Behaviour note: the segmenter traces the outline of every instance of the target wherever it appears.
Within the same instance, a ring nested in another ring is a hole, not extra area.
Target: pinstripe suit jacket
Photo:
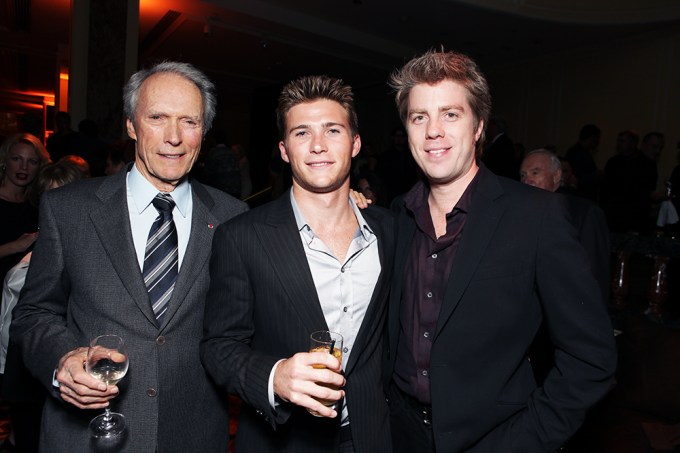
[[[40,218],[41,228],[24,289],[15,313],[10,336],[20,342],[26,367],[53,393],[44,406],[41,450],[47,452],[74,452],[97,451],[105,446],[108,451],[141,453],[202,452],[225,453],[228,445],[228,419],[225,401],[208,378],[199,360],[199,346],[202,330],[205,297],[209,284],[208,266],[212,237],[217,225],[247,209],[245,204],[211,188],[192,182],[193,205],[191,235],[171,301],[162,325],[157,327],[134,250],[126,198],[126,173],[122,172],[110,177],[78,182],[47,193],[42,200]],[[131,364],[127,376],[119,383],[120,393],[112,402],[112,409],[127,416],[126,433],[111,446],[93,442],[87,428],[89,420],[100,411],[86,411],[62,402],[52,387],[52,374],[60,358],[69,351],[88,344],[90,339],[104,333],[120,334],[127,344]]]
[[[309,349],[309,332],[328,328],[324,317],[297,228],[289,196],[284,194],[278,200],[256,209],[221,226],[216,233],[211,264],[211,285],[206,305],[205,336],[201,346],[201,355],[205,367],[220,386],[244,399],[236,441],[236,451],[241,452],[335,452],[339,431],[339,419],[314,418],[303,409],[284,403],[274,412],[268,401],[267,385],[271,369],[278,360]],[[392,214],[379,208],[369,208],[361,213],[377,236],[382,270],[345,371],[346,395],[355,450],[364,453],[391,450],[386,402],[381,382],[382,335],[393,252]]]

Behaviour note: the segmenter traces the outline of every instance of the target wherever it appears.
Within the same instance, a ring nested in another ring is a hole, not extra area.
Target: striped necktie
[[[158,325],[162,324],[161,319],[167,309],[178,274],[178,242],[177,233],[173,219],[172,213],[175,203],[170,194],[160,193],[152,201],[159,214],[151,227],[146,245],[143,272],[143,276],[150,300]]]

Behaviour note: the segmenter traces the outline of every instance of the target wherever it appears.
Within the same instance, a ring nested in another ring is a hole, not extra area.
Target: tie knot
[[[159,213],[168,212],[166,213],[171,213],[175,205],[175,203],[170,194],[160,193],[153,199],[152,203]]]

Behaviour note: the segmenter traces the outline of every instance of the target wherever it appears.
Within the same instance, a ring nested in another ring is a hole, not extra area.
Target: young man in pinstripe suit
[[[358,154],[361,144],[351,88],[339,80],[324,76],[303,77],[288,84],[280,95],[277,114],[281,140],[279,144],[282,159],[292,166],[293,188],[279,199],[221,226],[216,233],[211,264],[211,287],[207,298],[205,333],[200,353],[205,367],[220,387],[241,397],[245,403],[236,440],[236,451],[281,452],[366,452],[391,450],[387,410],[381,384],[382,334],[392,258],[392,218],[389,212],[373,207],[360,212],[348,196],[351,159]],[[345,336],[342,361],[322,352],[308,353],[311,331],[332,330]],[[323,405],[318,399],[340,400],[337,410]],[[315,418],[308,409],[321,415]]]

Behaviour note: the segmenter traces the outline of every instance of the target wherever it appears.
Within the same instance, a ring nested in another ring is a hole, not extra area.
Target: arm
[[[33,233],[24,233],[18,238],[13,241],[0,245],[0,259],[14,254],[26,252],[30,247],[36,241],[38,236],[38,231]]]
[[[84,370],[83,366],[86,348],[80,348],[77,340],[67,327],[66,316],[68,305],[70,287],[64,261],[63,245],[56,217],[50,203],[50,197],[46,196],[41,206],[41,236],[35,247],[20,299],[14,311],[9,335],[21,345],[24,362],[33,375],[49,390],[54,390],[53,385],[54,370],[58,369],[56,376],[60,386],[57,392],[50,392],[79,407],[96,409],[107,406],[107,401],[118,393],[115,386],[106,387],[103,383],[89,376]]]
[[[541,231],[537,246],[535,286],[541,304],[544,320],[555,348],[555,365],[548,375],[542,387],[533,392],[527,403],[527,407],[498,428],[505,431],[503,436],[512,446],[509,451],[554,451],[566,442],[583,422],[587,410],[603,397],[610,388],[616,365],[616,353],[613,332],[598,286],[588,265],[585,252],[578,243],[574,229],[567,220],[559,197],[553,197],[543,214]]]
[[[211,284],[206,301],[204,328],[204,337],[201,343],[201,359],[206,369],[218,385],[229,392],[236,394],[246,403],[275,423],[285,423],[290,412],[284,403],[276,409],[270,405],[268,390],[269,379],[273,366],[283,357],[263,353],[251,347],[253,336],[267,337],[267,332],[257,332],[257,321],[254,314],[256,304],[269,304],[274,296],[267,293],[267,288],[258,287],[258,276],[249,273],[246,254],[254,249],[245,247],[242,255],[241,249],[244,239],[237,229],[228,224],[219,227],[215,234],[210,268]],[[342,376],[327,369],[313,369],[310,363],[321,363],[333,368],[340,369],[337,360],[326,354],[298,353],[278,364],[274,376],[274,391],[282,400],[317,409],[322,413],[331,415],[329,410],[314,400],[310,401],[309,396],[339,398],[341,393],[315,384],[315,382],[329,382],[340,386],[344,384]],[[287,342],[286,338],[266,338],[272,342]]]

